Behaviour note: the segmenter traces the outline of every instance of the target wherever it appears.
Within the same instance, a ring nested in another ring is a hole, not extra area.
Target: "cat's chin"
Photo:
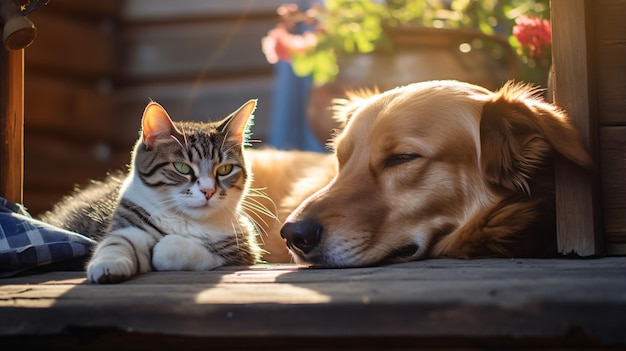
[[[204,212],[211,211],[216,208],[216,204],[211,202],[212,201],[201,200],[195,199],[197,200],[190,200],[182,202],[181,201],[181,206],[190,211],[203,213],[201,212]]]
[[[183,211],[187,216],[193,218],[202,219],[210,217],[215,211],[215,209],[209,205],[207,204],[208,205],[196,206],[186,206]]]
[[[188,217],[192,219],[201,221],[213,219],[216,216],[220,215],[224,211],[219,211],[218,208],[209,204],[205,204],[200,206],[186,206],[182,212]]]
[[[205,210],[213,208],[215,206],[212,206],[210,202],[202,202],[204,203],[192,204],[186,205],[187,208],[194,210],[205,211]]]

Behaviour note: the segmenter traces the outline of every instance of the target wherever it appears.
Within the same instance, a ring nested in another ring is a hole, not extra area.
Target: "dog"
[[[308,197],[326,185],[335,177],[337,172],[336,159],[333,154],[316,152],[298,151],[286,151],[271,149],[253,149],[245,149],[246,162],[252,176],[251,192],[244,201],[248,202],[249,206],[244,206],[244,210],[256,225],[259,233],[257,240],[264,252],[262,259],[267,262],[274,263],[289,263],[293,261],[285,241],[280,235],[280,230],[287,217]]]
[[[553,163],[556,157],[567,159],[584,171],[592,168],[592,162],[576,130],[568,123],[566,113],[557,107],[542,100],[538,90],[523,84],[508,83],[496,92],[471,84],[454,81],[430,81],[416,83],[369,96],[355,94],[335,107],[336,117],[346,125],[331,142],[334,155],[316,155],[298,152],[260,152],[252,157],[253,186],[266,189],[275,202],[278,221],[266,230],[266,248],[270,262],[292,260],[299,264],[321,267],[362,267],[439,257],[462,258],[493,257],[548,257],[557,254]],[[284,221],[279,235],[277,227]]]

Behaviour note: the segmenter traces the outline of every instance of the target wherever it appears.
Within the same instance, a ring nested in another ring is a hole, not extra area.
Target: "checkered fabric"
[[[80,234],[61,229],[32,218],[22,207],[5,199],[0,196],[0,277],[10,276],[47,265],[71,260],[89,255],[92,248],[96,245],[95,241]]]

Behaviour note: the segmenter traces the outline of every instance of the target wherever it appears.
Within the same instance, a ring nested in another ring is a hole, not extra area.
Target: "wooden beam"
[[[626,126],[601,126],[599,131],[600,139],[600,160],[602,167],[602,191],[603,209],[604,229],[606,237],[606,251],[608,255],[626,255],[626,176],[626,132]]]
[[[2,47],[0,51],[0,149],[0,184],[0,195],[13,202],[22,203],[23,189],[23,149],[24,135],[23,131],[24,123],[23,77],[24,67],[24,50],[8,51]]]
[[[558,159],[556,167],[557,235],[559,253],[574,254],[581,256],[593,256],[603,254],[603,237],[601,228],[598,183],[598,138],[597,107],[595,85],[596,76],[594,58],[592,12],[593,0],[551,0],[552,41],[554,77],[554,102],[569,112],[572,124],[578,129],[587,148],[596,164],[595,170],[591,172],[583,172],[566,160]]]

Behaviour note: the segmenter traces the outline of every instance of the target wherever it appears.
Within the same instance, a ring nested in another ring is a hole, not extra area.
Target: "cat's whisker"
[[[268,224],[263,217],[267,217],[276,221],[278,220],[276,216],[265,207],[261,204],[248,201],[243,201],[240,206],[248,210],[258,218],[263,220],[264,224]]]
[[[249,219],[253,220],[254,222],[258,224],[257,220],[253,219],[252,214],[259,221],[263,223],[265,227],[268,227],[269,225],[263,216],[258,212],[256,207],[247,203],[242,203],[241,206],[245,209],[249,210],[250,213],[246,213]],[[265,228],[261,228],[262,231],[265,232]],[[273,218],[277,221],[279,219]]]
[[[239,209],[235,211],[241,216],[245,216],[248,220],[250,224],[254,226],[254,232],[257,234],[264,234],[263,235],[258,235],[262,240],[262,236],[264,235],[268,235],[266,228],[270,226],[268,224],[265,220],[258,212],[259,210],[252,207],[244,200],[242,200],[239,205]],[[262,222],[263,226],[259,224],[259,221]],[[261,209],[266,209],[262,206],[261,204]],[[267,216],[274,215],[270,213]],[[256,219],[252,217],[253,214]]]
[[[169,199],[158,202],[160,206],[158,208],[153,214],[155,216],[160,216],[167,213],[172,211],[173,209],[174,214],[179,215],[185,215],[179,207],[180,206],[178,201],[177,200],[172,198],[173,199]]]
[[[247,214],[243,214],[248,218],[250,222],[254,227],[257,234],[256,237],[258,237],[263,245],[265,246],[265,242],[264,237],[267,236],[269,237],[269,233],[267,231],[264,227],[259,226],[259,224]]]
[[[264,191],[265,188],[257,188],[259,189],[250,188],[247,195],[244,199],[244,201],[253,201],[258,204],[265,210],[261,211],[268,216],[276,219],[276,215],[273,213],[278,213],[278,208],[276,204]],[[272,204],[274,210],[273,212],[264,205],[258,200],[255,198],[259,198],[263,199],[268,200],[268,202]]]
[[[177,143],[183,151],[187,151],[188,149],[187,139],[185,133],[182,134],[185,144],[184,146],[176,136],[172,135],[171,136],[172,139],[177,142]]]
[[[249,194],[243,199],[242,204],[248,205],[250,209],[254,209],[255,211],[265,215],[270,218],[277,220],[276,213],[278,213],[278,209],[276,205],[273,200],[266,195],[258,193],[260,194]],[[274,208],[274,213],[268,208],[260,201],[254,198],[259,197],[268,200],[272,204]]]
[[[236,245],[238,249],[241,249],[239,241],[239,237],[240,233],[243,237],[244,242],[245,240],[246,230],[243,228],[241,223],[238,219],[238,215],[236,212],[226,208],[224,208],[220,211],[225,212],[225,215],[231,217],[230,221],[234,236],[236,241]]]
[[[269,227],[268,223],[261,217],[260,217],[255,213],[254,212],[248,213],[244,213],[246,212],[242,213],[248,218],[255,227],[256,232],[267,236],[268,235],[266,228]],[[257,219],[258,217],[258,221],[251,216],[253,213]],[[259,225],[259,221],[262,222],[263,226]]]
[[[277,209],[278,208],[274,207],[274,211],[270,210],[266,205],[265,203],[260,201],[259,199],[255,199],[254,197],[247,196],[242,199],[241,203],[253,206],[257,209],[257,211],[263,214],[272,219],[277,219]]]
[[[228,130],[225,134],[223,139],[222,140],[221,144],[219,148],[221,150],[223,150],[224,146],[225,143],[229,136],[230,132]],[[230,147],[227,151],[226,149],[227,152],[230,151]]]
[[[230,151],[238,147],[238,145],[233,145],[231,146],[222,152],[225,154],[229,154],[232,152]]]
[[[235,222],[231,221],[231,225],[234,233],[234,235],[236,242],[236,246],[239,250],[240,247],[239,244],[238,233],[235,227]],[[241,225],[239,224],[238,224],[239,226]]]
[[[238,214],[236,210],[234,211],[230,208],[225,206],[218,208],[218,209],[221,215],[226,218],[232,223],[233,222],[238,222]]]
[[[238,211],[239,215],[244,217],[247,219],[248,225],[252,225],[254,235],[252,239],[246,237],[247,233],[250,234],[249,232],[242,227],[242,221],[236,220],[231,222],[235,231],[235,235],[238,239],[238,235],[242,235],[244,243],[249,241],[247,240],[256,240],[256,238],[259,238],[262,244],[265,245],[263,234],[268,235],[264,227],[260,226],[256,220],[251,217],[248,213],[242,211]],[[259,254],[266,253],[268,251],[262,250],[257,246],[251,250],[257,249]],[[240,230],[238,232],[234,227],[234,223],[236,223]],[[239,242],[236,243],[239,245]],[[235,213],[232,214],[235,215]]]

